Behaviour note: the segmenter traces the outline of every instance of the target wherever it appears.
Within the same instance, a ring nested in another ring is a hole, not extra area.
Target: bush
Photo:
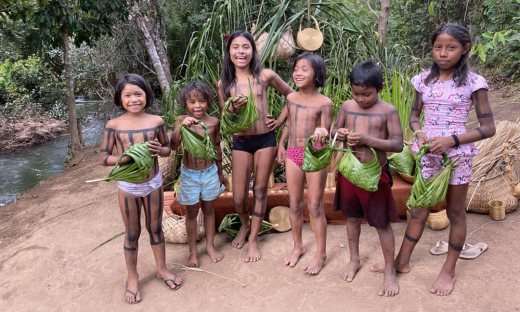
[[[26,59],[13,62],[7,61],[0,65],[0,105],[3,111],[14,112],[27,109],[39,111],[54,118],[67,118],[66,111],[66,90],[64,81],[58,81],[47,67],[44,66],[40,58],[33,56]]]

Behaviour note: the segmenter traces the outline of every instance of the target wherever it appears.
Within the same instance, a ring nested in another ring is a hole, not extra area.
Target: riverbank
[[[65,134],[68,130],[68,126],[66,122],[62,120],[53,119],[47,116],[27,115],[14,121],[7,120],[7,117],[2,115],[0,118],[0,154],[9,152],[20,148],[44,143],[53,140],[61,135]]]
[[[438,297],[428,292],[447,256],[433,256],[428,251],[439,240],[447,240],[448,230],[434,231],[427,228],[413,255],[410,273],[398,275],[400,294],[393,298],[382,298],[376,295],[383,276],[370,272],[369,267],[383,259],[376,231],[366,225],[362,225],[361,250],[364,265],[352,283],[345,282],[339,276],[349,257],[345,226],[329,225],[327,239],[328,257],[326,266],[318,276],[308,276],[300,269],[312,259],[315,249],[315,237],[308,224],[304,224],[304,241],[307,252],[296,267],[291,269],[283,264],[283,258],[292,251],[292,232],[261,235],[260,244],[263,257],[258,263],[243,263],[246,249],[236,250],[226,242],[227,234],[216,234],[216,247],[226,256],[221,263],[213,264],[205,253],[205,240],[198,242],[201,269],[234,279],[246,285],[245,289],[236,282],[202,272],[173,270],[184,277],[183,287],[176,292],[168,291],[155,276],[154,262],[144,225],[140,241],[139,258],[140,288],[143,301],[137,305],[127,305],[123,299],[126,274],[123,253],[123,237],[119,237],[93,251],[99,245],[124,230],[117,202],[117,184],[104,182],[85,184],[85,180],[104,176],[110,168],[99,166],[97,149],[89,148],[64,173],[43,181],[0,210],[0,307],[6,311],[88,311],[165,310],[180,306],[185,311],[343,311],[347,305],[351,311],[433,311],[446,310],[469,311],[515,311],[520,305],[516,290],[520,280],[516,273],[520,270],[520,250],[511,243],[520,240],[520,211],[509,213],[504,221],[493,221],[486,215],[468,213],[468,243],[486,242],[490,248],[475,260],[459,260],[455,290],[449,297]],[[170,265],[186,263],[189,247],[184,244],[166,244],[167,261]],[[406,222],[393,224],[397,247],[402,243]]]

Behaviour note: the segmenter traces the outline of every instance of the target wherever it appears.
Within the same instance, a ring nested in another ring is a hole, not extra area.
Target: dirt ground
[[[360,252],[364,259],[364,265],[352,283],[344,282],[339,276],[349,257],[345,226],[329,225],[327,238],[328,260],[322,272],[316,276],[307,276],[300,268],[311,260],[316,248],[314,236],[308,225],[304,224],[304,241],[307,251],[296,268],[287,268],[282,259],[293,250],[291,232],[266,234],[262,236],[260,245],[263,257],[258,263],[243,263],[247,249],[236,250],[226,242],[227,234],[221,233],[216,236],[216,245],[225,257],[221,263],[213,264],[204,252],[204,239],[199,244],[201,269],[234,279],[245,285],[203,272],[174,270],[184,278],[183,287],[175,292],[168,291],[162,282],[155,278],[154,262],[146,231],[141,234],[139,256],[140,289],[144,301],[136,305],[126,304],[123,299],[126,274],[123,253],[123,237],[119,237],[90,253],[93,248],[124,230],[117,202],[117,184],[105,182],[86,184],[85,180],[104,176],[110,169],[98,165],[98,152],[89,148],[81,157],[73,160],[71,167],[62,174],[41,182],[18,198],[0,209],[0,311],[121,311],[125,310],[240,311],[520,311],[520,298],[518,294],[520,283],[520,247],[520,214],[518,210],[507,214],[505,221],[492,221],[488,215],[468,213],[468,243],[486,242],[490,248],[475,260],[459,260],[454,293],[447,297],[438,297],[429,293],[446,256],[433,256],[428,251],[438,240],[446,240],[450,228],[435,232],[427,228],[412,257],[410,273],[399,275],[400,293],[394,298],[381,298],[376,295],[384,276],[370,272],[369,267],[383,259],[376,231],[364,224],[362,228]],[[520,89],[489,93],[497,120],[516,120],[520,114]],[[186,263],[189,248],[183,244],[166,244],[167,262],[172,266]],[[396,247],[400,246],[406,226],[405,222],[392,225],[396,238]]]

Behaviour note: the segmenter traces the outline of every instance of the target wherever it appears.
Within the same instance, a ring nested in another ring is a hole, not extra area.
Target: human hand
[[[450,136],[448,137],[434,137],[430,139],[430,143],[429,150],[431,153],[438,154],[442,154],[446,152],[447,150],[455,145],[455,143],[454,139]]]
[[[286,152],[284,147],[282,146],[281,146],[278,148],[277,161],[281,166],[285,166]]]
[[[336,140],[343,142],[345,142],[346,141],[349,134],[349,130],[345,128],[339,128],[336,133],[337,133]]]
[[[417,137],[418,148],[421,149],[423,145],[428,143],[429,141],[428,137],[424,134],[423,133],[419,133],[418,132]]]
[[[281,124],[278,120],[274,119],[274,117],[270,114],[269,114],[265,117],[267,117],[266,126],[272,131],[273,131],[281,126]]]
[[[356,132],[358,133],[352,133],[348,135],[347,142],[349,146],[355,146],[368,145],[369,137],[369,136],[363,133]]]
[[[231,105],[233,108],[235,112],[237,112],[247,103],[248,99],[247,97],[243,96],[237,96],[232,100]]]
[[[327,138],[329,134],[327,130],[323,127],[321,126],[319,126],[315,129],[314,134],[317,135],[313,138],[313,142],[317,142],[321,145],[325,145],[325,138]]]
[[[125,156],[123,156],[119,162],[119,166],[120,166],[130,163],[134,161],[132,157],[127,155]]]
[[[189,127],[194,124],[198,123],[198,120],[196,118],[192,117],[187,117],[182,121],[182,125],[188,128]]]
[[[223,174],[221,172],[219,175],[220,182],[222,186],[222,184],[225,185],[227,184],[227,182]]]
[[[162,146],[158,140],[156,138],[148,143],[148,147],[149,151],[153,153],[152,157],[157,157],[161,151],[162,147]]]

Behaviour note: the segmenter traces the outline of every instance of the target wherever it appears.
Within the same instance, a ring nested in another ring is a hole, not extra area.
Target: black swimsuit
[[[270,147],[276,147],[277,145],[275,133],[272,131],[266,133],[257,135],[233,135],[233,150],[240,151],[244,151],[251,154],[255,154],[258,150]]]

